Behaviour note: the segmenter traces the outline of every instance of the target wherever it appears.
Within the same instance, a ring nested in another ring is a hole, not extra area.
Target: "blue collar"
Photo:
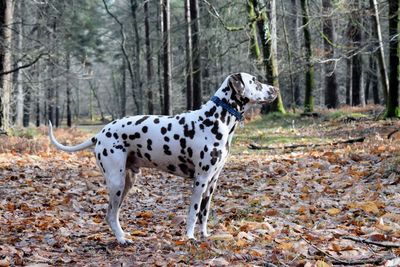
[[[243,121],[243,117],[241,113],[230,105],[230,104],[224,102],[219,98],[217,96],[213,96],[211,99],[217,106],[221,106],[222,108],[226,110],[231,114],[236,117],[239,121]]]

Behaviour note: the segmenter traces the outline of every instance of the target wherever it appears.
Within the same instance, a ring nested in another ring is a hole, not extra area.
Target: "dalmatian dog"
[[[201,226],[202,236],[208,237],[207,224],[211,199],[216,187],[216,183],[228,156],[233,135],[237,126],[243,119],[244,112],[249,108],[249,104],[258,102],[269,103],[275,99],[278,93],[278,89],[268,85],[260,83],[255,77],[246,73],[237,73],[228,76],[224,81],[213,97],[198,110],[188,112],[173,116],[141,115],[122,118],[109,123],[98,133],[90,139],[78,145],[72,146],[66,146],[59,143],[54,137],[51,122],[49,129],[50,140],[59,149],[69,152],[75,152],[93,146],[98,164],[106,181],[109,195],[109,203],[106,216],[106,220],[120,244],[129,244],[133,242],[126,238],[119,221],[119,209],[133,184],[131,179],[138,175],[141,167],[156,168],[180,176],[194,179],[187,220],[186,236],[190,239],[195,239],[194,235],[195,225],[197,220]],[[133,173],[133,177],[129,174],[128,169]]]

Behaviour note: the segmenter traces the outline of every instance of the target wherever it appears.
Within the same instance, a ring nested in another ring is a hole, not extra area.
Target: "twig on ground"
[[[259,150],[263,149],[267,150],[284,149],[294,149],[302,147],[313,147],[326,146],[333,145],[331,146],[342,144],[349,144],[359,142],[363,142],[365,139],[365,137],[360,137],[358,138],[357,138],[332,142],[317,144],[297,144],[280,147],[263,146],[255,145],[257,144],[252,144],[248,145],[249,149],[254,149]]]
[[[392,255],[387,255],[377,258],[372,258],[370,257],[366,258],[362,258],[355,260],[346,260],[338,258],[330,254],[329,252],[322,249],[313,244],[309,241],[303,237],[301,237],[304,241],[320,252],[326,256],[331,259],[331,263],[334,265],[348,265],[346,266],[355,265],[376,264],[381,264],[388,260],[394,259],[396,257]]]
[[[400,131],[400,129],[395,129],[395,130],[389,133],[387,137],[387,139],[389,139],[396,133]]]
[[[334,265],[359,265],[372,264],[376,265],[378,264],[382,264],[387,261],[395,258],[395,256],[387,255],[388,256],[384,256],[377,258],[364,258],[356,260],[350,260],[346,262],[340,261],[337,262],[335,261],[330,262]]]
[[[400,248],[400,243],[391,242],[387,241],[380,242],[366,239],[364,238],[352,236],[344,236],[341,238],[351,240],[362,243],[370,244],[382,247],[391,248]]]

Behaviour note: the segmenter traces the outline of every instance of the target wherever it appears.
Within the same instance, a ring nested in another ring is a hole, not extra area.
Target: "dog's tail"
[[[59,149],[68,152],[75,152],[89,147],[94,145],[96,142],[96,138],[93,138],[86,141],[78,145],[72,146],[66,146],[61,144],[56,140],[54,136],[52,126],[52,124],[49,120],[49,135],[51,142]]]

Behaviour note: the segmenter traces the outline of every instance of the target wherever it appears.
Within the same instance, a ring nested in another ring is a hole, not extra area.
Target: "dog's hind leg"
[[[98,158],[98,162],[102,169],[104,177],[105,177],[109,195],[109,203],[106,216],[106,220],[117,239],[120,244],[128,244],[133,242],[125,238],[125,234],[120,225],[119,218],[119,213],[123,198],[123,193],[126,191],[125,196],[128,190],[125,190],[126,185],[126,172],[125,168],[126,162],[126,154],[121,151],[115,151],[111,152],[107,152],[103,153],[101,159]],[[103,160],[106,156],[108,160]]]

